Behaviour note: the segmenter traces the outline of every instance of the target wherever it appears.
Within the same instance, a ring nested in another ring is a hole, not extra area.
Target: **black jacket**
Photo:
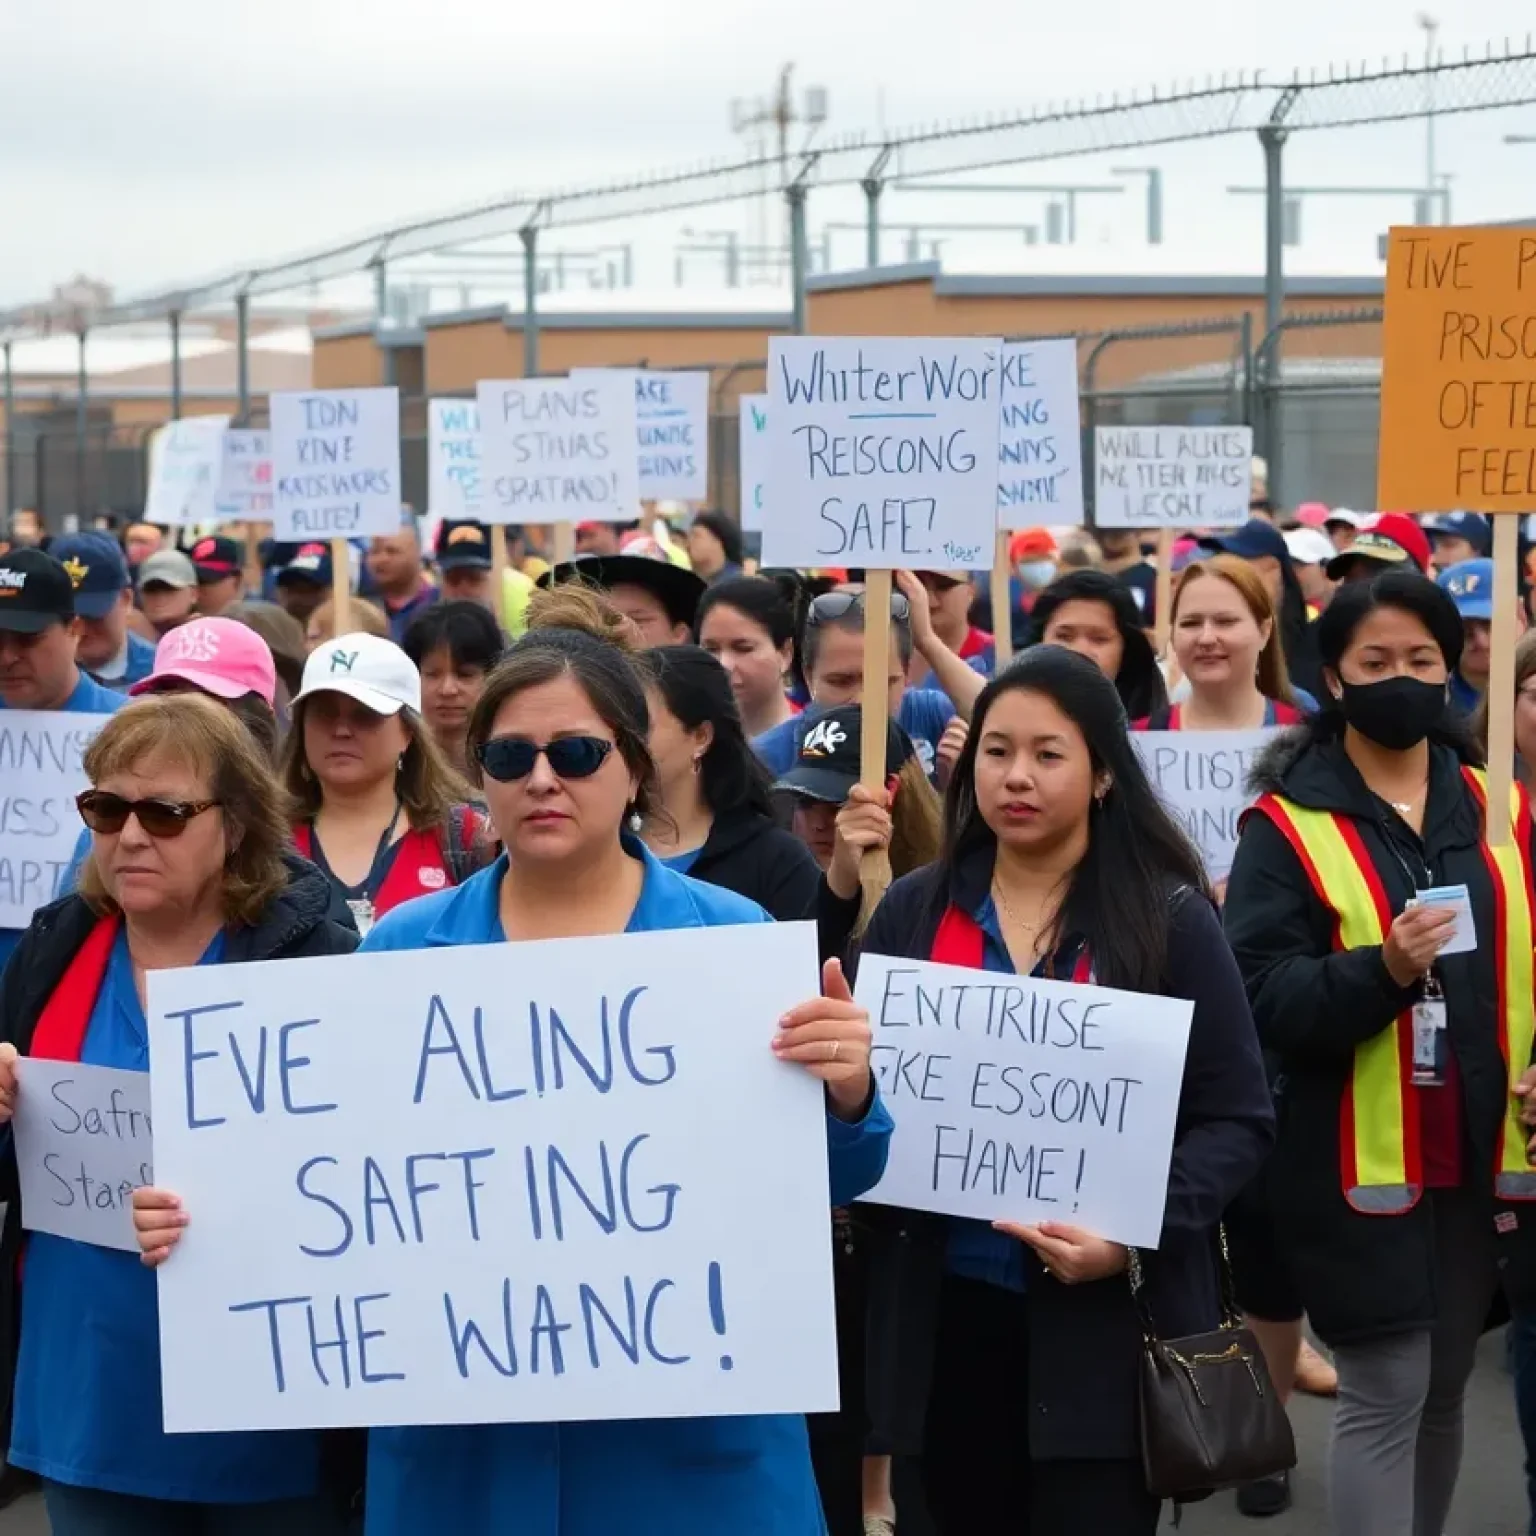
[[[80,895],[71,894],[37,911],[0,977],[0,1038],[27,1055],[41,1013],[97,918]],[[357,932],[330,917],[331,883],[311,864],[293,855],[286,860],[290,882],[257,924],[227,931],[223,963],[349,954],[359,945]],[[9,1443],[10,1408],[20,1324],[16,1278],[21,1238],[19,1182],[13,1140],[7,1136],[0,1151],[0,1201],[7,1203],[0,1248],[0,1382],[5,1383],[3,1431]],[[339,1438],[327,1448],[328,1473],[350,1483],[358,1475],[358,1444],[347,1446]]]
[[[1273,1112],[1258,1046],[1238,973],[1212,906],[1186,887],[1169,893],[1172,909],[1164,995],[1191,999],[1195,1004],[1178,1111],[1160,1249],[1145,1262],[1153,1317],[1161,1334],[1172,1338],[1213,1328],[1221,1321],[1215,1236],[1225,1208],[1258,1170],[1272,1140]],[[1030,1453],[1034,1459],[1136,1458],[1139,1454],[1137,1389],[1140,1330],[1125,1276],[1070,1287],[1052,1279],[1028,1249],[1025,1253],[1029,1338]],[[872,1370],[884,1373],[868,1385],[872,1417],[898,1449],[917,1449],[929,1390],[939,1285],[945,1268],[946,1220],[929,1214],[862,1207],[886,1238],[872,1263],[869,1333]],[[897,880],[875,912],[862,946],[864,952],[928,960],[943,912],[951,900],[967,912],[979,909],[990,887],[993,853],[984,849],[961,864],[945,893],[938,865]]]
[[[820,872],[807,846],[768,817],[748,810],[716,817],[708,837],[687,874],[691,877],[735,892],[755,901],[777,921],[809,920],[815,916]]]
[[[1334,952],[1332,920],[1287,839],[1265,815],[1247,816],[1225,894],[1225,929],[1243,975],[1261,1039],[1277,1070],[1278,1138],[1268,1182],[1280,1244],[1290,1260],[1310,1319],[1326,1342],[1343,1342],[1425,1327],[1435,1318],[1434,1241],[1429,1202],[1397,1216],[1356,1213],[1343,1196],[1340,1149],[1340,1100],[1351,1080],[1355,1047],[1384,1030],[1413,1001],[1418,987],[1402,989],[1385,968],[1380,945]],[[1447,1002],[1447,1038],[1462,1080],[1465,1178],[1488,1192],[1490,1222],[1495,1146],[1509,1091],[1497,1033],[1494,892],[1481,848],[1481,815],[1450,746],[1434,746],[1421,847],[1398,821],[1373,798],[1338,741],[1314,742],[1308,728],[1283,736],[1256,765],[1253,788],[1282,794],[1302,807],[1346,813],[1354,823],[1396,914],[1418,885],[1467,884],[1480,942],[1475,952],[1442,957],[1437,967]],[[1504,1244],[1505,1265],[1519,1260],[1523,1243]],[[1536,1228],[1530,1207],[1515,1207],[1518,1223]]]

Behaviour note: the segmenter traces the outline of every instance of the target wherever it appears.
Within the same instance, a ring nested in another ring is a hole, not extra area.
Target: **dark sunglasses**
[[[76,805],[83,820],[91,832],[111,835],[120,833],[130,815],[135,816],[146,834],[161,839],[179,837],[192,819],[220,803],[215,800],[182,802],[151,798],[130,801],[118,795],[98,790],[88,790],[77,796]]]
[[[822,594],[813,600],[808,611],[807,622],[811,625],[834,623],[855,612],[863,612],[866,594],[859,592],[831,592]],[[894,623],[905,625],[910,621],[910,604],[904,594],[893,591],[890,602],[890,615]]]
[[[560,737],[542,745],[526,738],[507,736],[490,739],[479,746],[476,754],[485,772],[497,782],[516,782],[530,775],[539,756],[545,757],[552,772],[562,779],[575,780],[589,778],[598,771],[614,748],[613,741],[589,736]]]

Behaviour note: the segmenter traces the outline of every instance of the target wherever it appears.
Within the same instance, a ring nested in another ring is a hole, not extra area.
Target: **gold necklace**
[[[1057,917],[1056,911],[1052,910],[1047,918],[1038,923],[1030,923],[1020,918],[1014,910],[1008,900],[1000,882],[994,874],[992,890],[995,901],[1001,906],[1004,916],[1007,921],[1035,939],[1037,944],[1039,936],[1050,931]]]

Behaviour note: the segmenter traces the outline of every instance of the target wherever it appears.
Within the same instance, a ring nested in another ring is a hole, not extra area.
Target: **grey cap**
[[[176,550],[160,550],[147,557],[138,568],[138,584],[141,589],[146,585],[154,583],[177,589],[194,588],[197,584],[196,570],[188,555]]]

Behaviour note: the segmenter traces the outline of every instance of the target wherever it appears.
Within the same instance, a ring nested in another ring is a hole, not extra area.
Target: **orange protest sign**
[[[1409,511],[1527,512],[1536,507],[1536,228],[1488,227],[1404,227],[1390,231],[1382,366],[1378,506]]]

